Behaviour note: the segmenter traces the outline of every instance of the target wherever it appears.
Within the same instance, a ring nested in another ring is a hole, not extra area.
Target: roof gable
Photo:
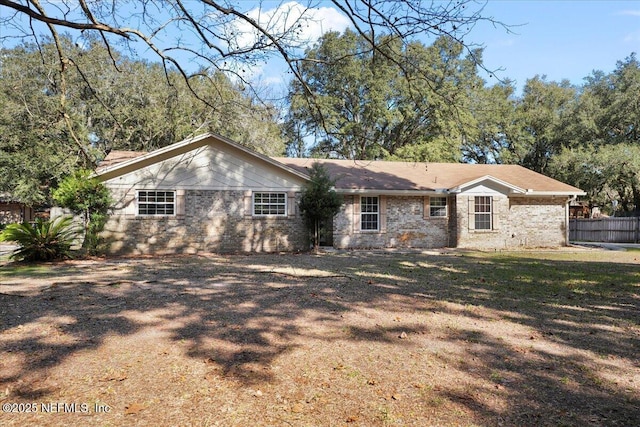
[[[449,191],[455,193],[461,192],[469,188],[485,183],[493,184],[497,184],[499,187],[503,187],[506,191],[506,192],[519,194],[525,194],[526,190],[502,180],[494,177],[490,175],[486,175],[463,183],[453,188],[450,188]]]
[[[133,156],[118,163],[108,163],[107,167],[98,169],[95,174],[97,178],[112,185],[126,186],[134,183],[138,187],[166,186],[180,188],[286,188],[300,185],[309,178],[306,174],[288,167],[266,156],[260,154],[222,137],[211,134],[203,134],[139,156]]]

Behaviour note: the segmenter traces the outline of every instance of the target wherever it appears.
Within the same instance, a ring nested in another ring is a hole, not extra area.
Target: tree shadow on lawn
[[[640,346],[640,272],[638,264],[629,263],[565,261],[528,257],[524,254],[509,256],[474,254],[422,260],[415,257],[386,266],[389,273],[405,270],[416,279],[416,285],[402,286],[410,296],[412,288],[436,302],[434,312],[448,312],[456,316],[493,322],[505,320],[515,326],[525,326],[526,335],[514,340],[500,335],[499,331],[490,333],[464,322],[449,333],[448,339],[466,345],[467,361],[457,363],[454,357],[444,357],[445,361],[466,370],[489,373],[490,380],[496,383],[496,393],[508,395],[509,410],[498,414],[473,396],[481,394],[482,390],[446,391],[445,395],[489,419],[499,419],[509,425],[632,425],[640,418],[640,400],[637,394],[640,364],[637,357]],[[633,372],[633,379],[627,376],[620,365]],[[373,263],[362,266],[365,270],[375,267]]]
[[[2,319],[0,326],[0,352],[23,361],[20,365],[0,370],[0,388],[20,386],[12,391],[12,396],[34,400],[53,391],[39,385],[45,371],[62,363],[72,355],[99,347],[111,338],[133,336],[152,326],[168,333],[170,341],[185,345],[187,356],[220,366],[222,373],[248,385],[272,381],[274,376],[268,370],[274,359],[296,348],[296,337],[305,334],[295,322],[305,312],[312,312],[311,321],[334,321],[348,306],[326,300],[319,296],[331,284],[321,283],[317,291],[299,278],[265,272],[254,273],[240,265],[232,265],[221,258],[184,257],[161,260],[145,259],[134,261],[134,268],[124,274],[111,274],[118,264],[126,264],[127,260],[95,264],[94,280],[86,281],[86,274],[79,274],[67,263],[48,268],[50,281],[27,291],[13,272],[4,276],[12,278],[23,291],[12,292],[12,283],[3,285],[0,300]],[[53,335],[64,337],[59,342],[51,341]],[[0,274],[12,269],[11,264],[1,270]],[[238,257],[251,262],[253,257]]]
[[[271,367],[278,359],[296,350],[307,339],[319,340],[329,346],[340,340],[411,346],[427,351],[444,342],[462,347],[466,357],[435,351],[427,353],[473,379],[463,390],[446,382],[436,391],[440,396],[467,408],[479,422],[527,425],[555,424],[629,425],[640,418],[640,401],[625,377],[615,381],[616,370],[638,371],[639,276],[637,264],[547,260],[525,256],[481,256],[354,253],[319,256],[311,255],[149,258],[134,261],[129,269],[117,269],[128,261],[114,260],[93,264],[93,280],[78,280],[67,263],[53,268],[50,287],[17,295],[1,294],[0,351],[11,360],[23,359],[20,366],[4,366],[0,375],[0,390],[11,384],[14,397],[30,400],[46,396],[53,391],[34,380],[76,353],[101,347],[109,338],[134,336],[149,328],[162,329],[173,343],[182,345],[187,356],[218,366],[223,374],[249,387],[278,380]],[[367,310],[416,314],[426,321],[446,316],[454,323],[453,327],[430,332],[419,339],[395,340],[402,331],[411,338],[425,332],[418,324],[389,325],[355,324],[344,317]],[[486,401],[492,393],[507,402],[507,409],[497,409]],[[51,342],[51,333],[57,333],[65,339]],[[490,329],[491,323],[503,326],[503,331]]]
[[[481,387],[475,392],[444,390],[443,395],[464,405],[485,420],[498,420],[515,425],[617,425],[631,425],[640,420],[640,400],[637,394],[640,364],[637,357],[640,346],[640,271],[638,263],[625,263],[545,259],[519,254],[515,256],[474,254],[468,255],[427,256],[415,254],[395,255],[369,253],[365,255],[348,254],[349,264],[335,265],[334,270],[364,280],[343,290],[343,302],[352,308],[365,305],[383,309],[392,298],[395,308],[408,313],[418,310],[468,319],[449,329],[441,338],[465,347],[466,357],[478,363],[461,362],[458,355],[436,354],[444,363],[464,371],[483,372],[497,386],[496,391],[510,402],[509,410],[498,412],[472,396],[482,394]],[[472,320],[482,321],[491,330],[491,323],[501,322],[520,327],[519,337],[508,339],[509,330],[487,333]],[[377,336],[367,331],[356,336]]]

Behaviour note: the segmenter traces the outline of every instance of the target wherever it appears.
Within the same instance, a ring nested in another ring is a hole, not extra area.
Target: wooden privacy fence
[[[569,219],[569,241],[575,241],[605,242],[612,243],[638,243],[640,240],[640,217],[606,217],[608,218],[588,219]]]

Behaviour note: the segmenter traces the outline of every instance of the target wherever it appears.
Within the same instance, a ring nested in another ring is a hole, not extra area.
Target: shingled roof
[[[139,151],[111,150],[107,155],[99,164],[97,168],[97,171],[107,168],[116,164],[142,156],[148,153],[147,152]]]
[[[309,169],[314,162],[320,162],[327,168],[331,176],[336,178],[336,190],[345,193],[356,193],[377,192],[390,194],[399,193],[413,194],[424,193],[455,193],[482,182],[492,182],[501,186],[513,194],[536,195],[552,195],[573,196],[585,194],[582,190],[546,176],[517,165],[509,165],[411,162],[289,158],[264,156],[225,138],[211,134],[203,134],[160,149],[149,153],[130,151],[113,151],[109,153],[96,170],[97,175],[113,174],[115,170],[126,164],[128,168],[143,167],[151,162],[158,161],[179,152],[184,152],[212,142],[229,145],[279,167],[303,178],[308,177]]]
[[[511,165],[409,162],[317,159],[283,158],[273,158],[279,162],[305,173],[315,161],[324,165],[332,176],[337,178],[336,188],[349,191],[367,190],[390,191],[413,191],[454,192],[480,181],[491,180],[510,188],[516,193],[535,194],[584,194],[580,189],[517,165]]]

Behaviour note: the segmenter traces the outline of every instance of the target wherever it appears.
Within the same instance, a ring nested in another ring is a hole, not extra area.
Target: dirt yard
[[[49,265],[21,265],[0,261],[0,426],[140,425],[145,426],[373,426],[378,425],[463,426],[631,426],[640,423],[640,253],[593,250],[503,253],[450,252],[414,253],[351,252],[311,255],[202,256],[71,261]]]

